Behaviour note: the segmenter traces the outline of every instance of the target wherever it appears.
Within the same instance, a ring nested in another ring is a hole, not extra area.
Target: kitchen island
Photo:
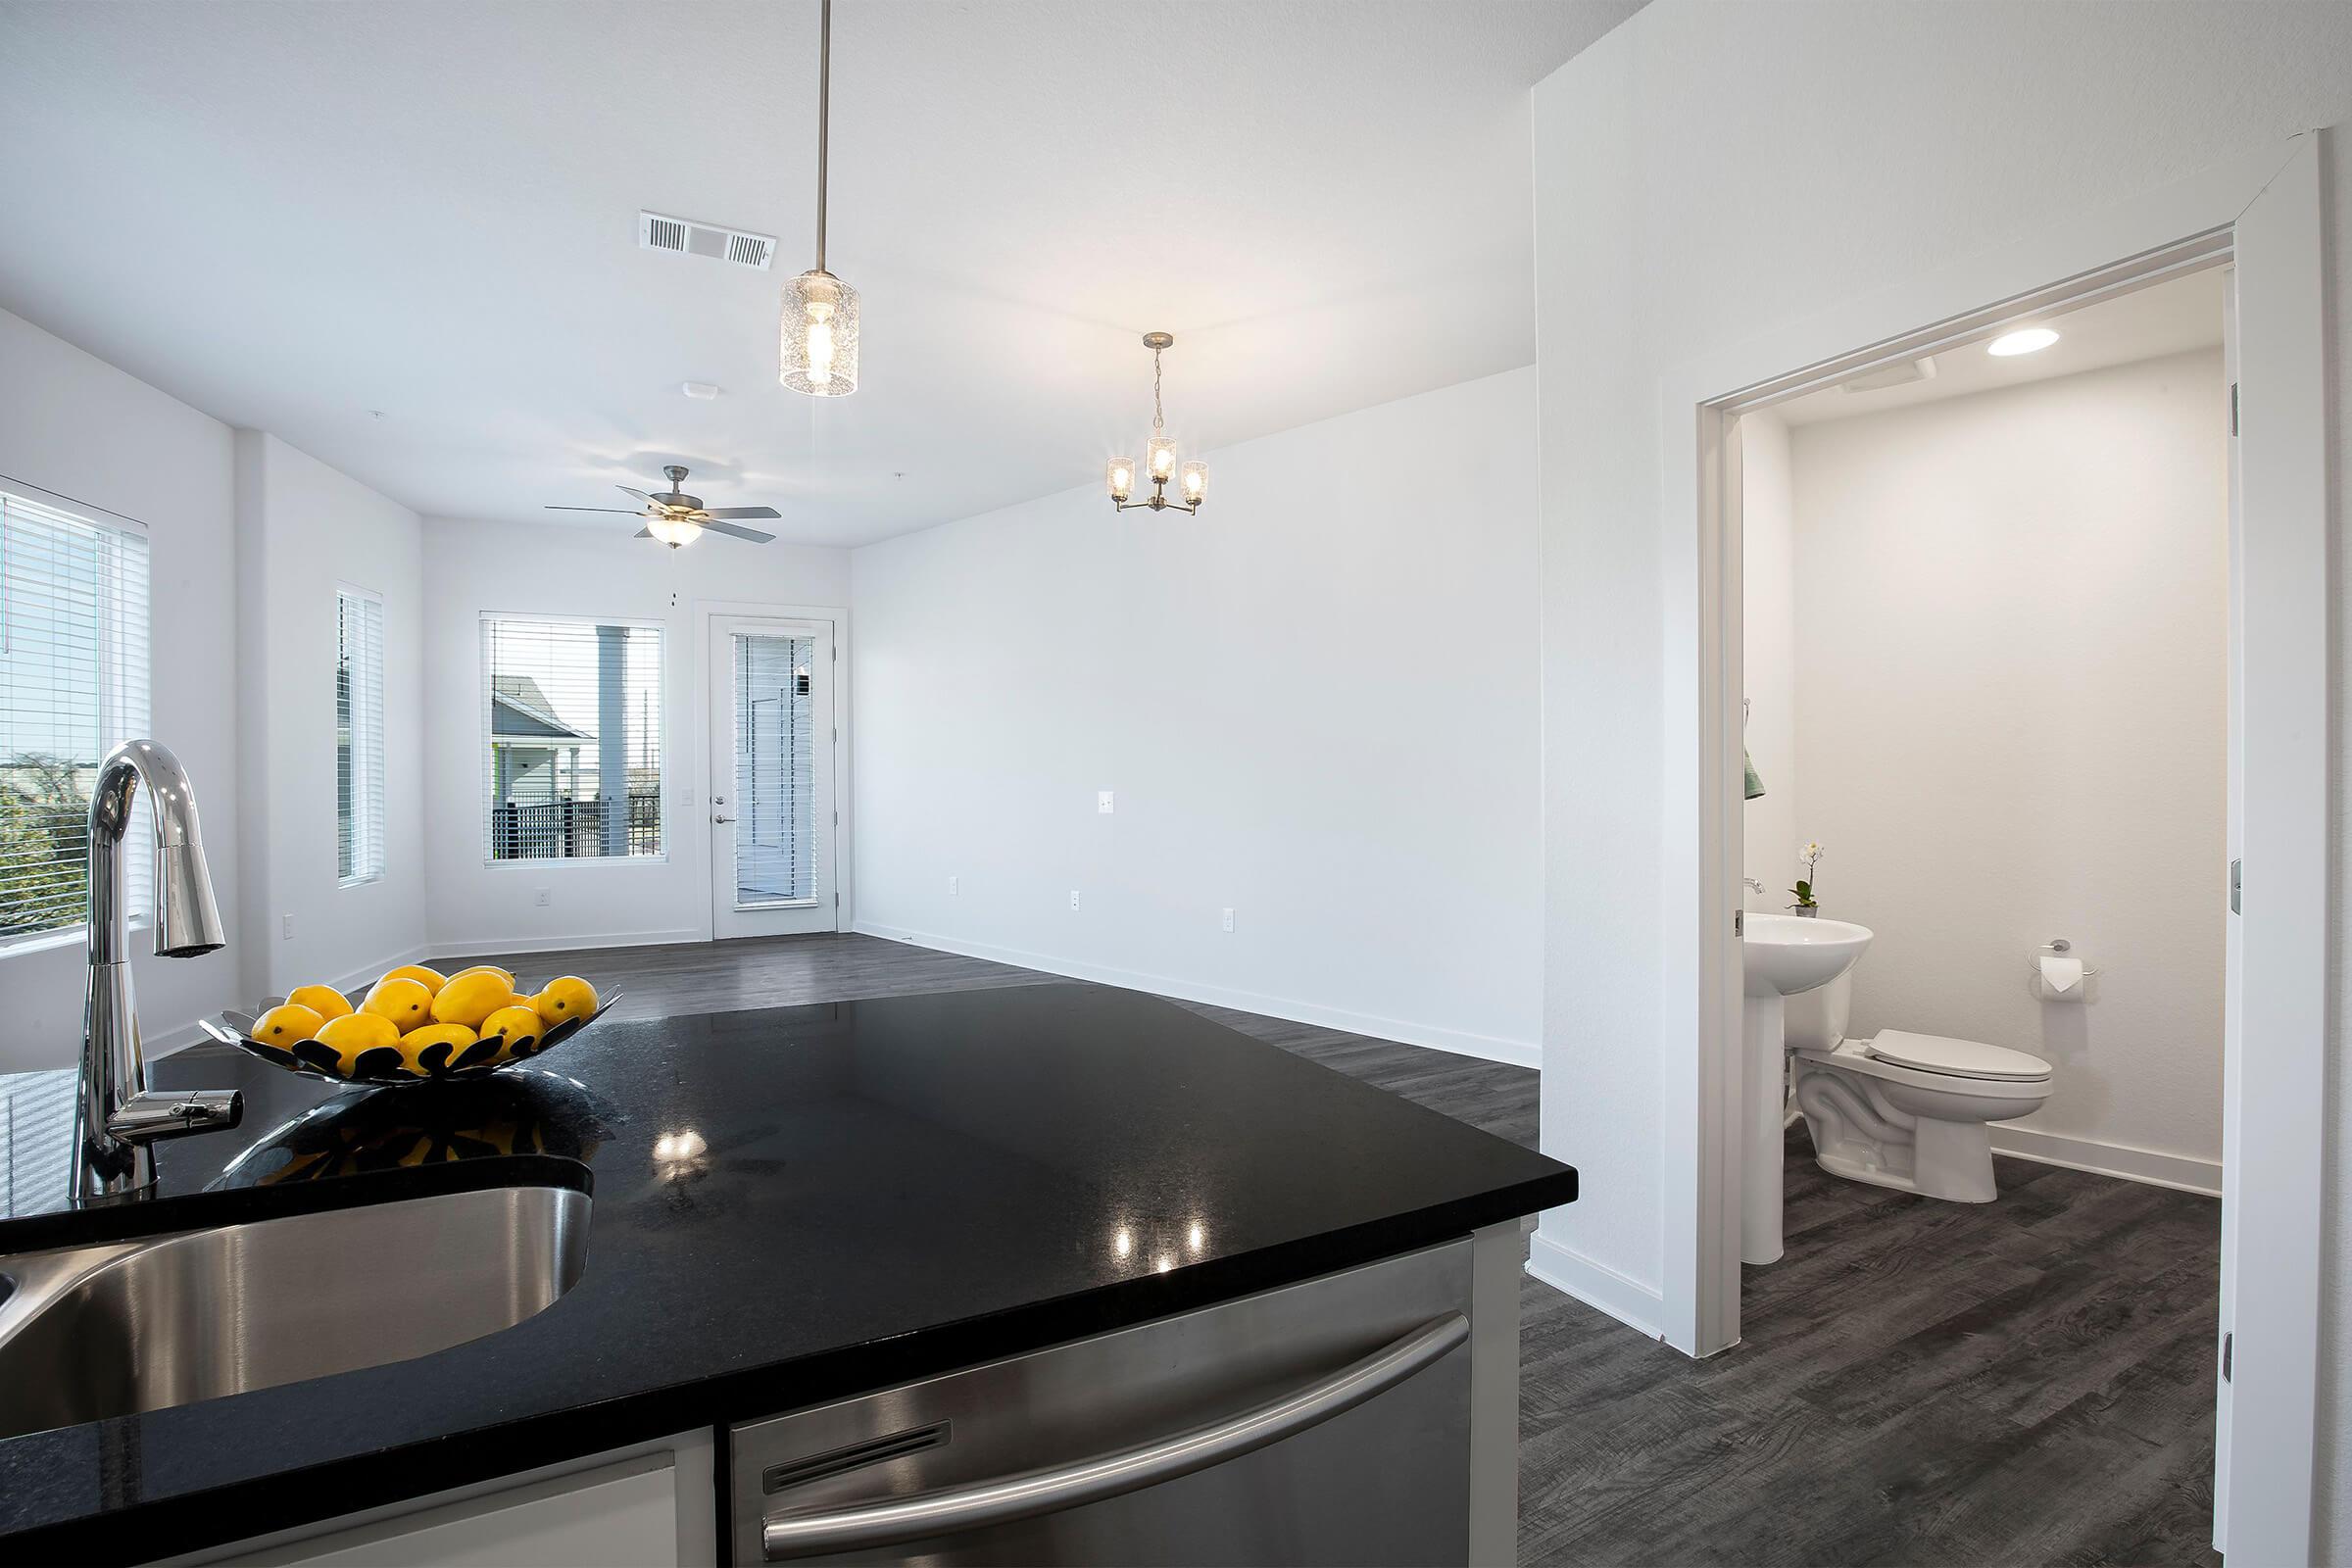
[[[1403,1395],[1423,1400],[1407,1427],[1430,1443],[1466,1432],[1462,1490],[1436,1478],[1428,1507],[1464,1510],[1454,1560],[1510,1551],[1497,1501],[1514,1484],[1517,1216],[1574,1200],[1570,1168],[1151,998],[1105,987],[1046,985],[598,1025],[529,1067],[479,1083],[344,1093],[214,1047],[158,1061],[156,1084],[236,1086],[248,1097],[242,1129],[164,1147],[155,1198],[97,1209],[66,1208],[58,1137],[27,1137],[38,1079],[12,1094],[0,1262],[40,1250],[524,1185],[587,1195],[583,1265],[554,1302],[503,1330],[424,1356],[0,1439],[0,1559],[134,1561],[291,1539],[577,1466],[666,1452],[675,1470],[679,1556],[758,1561],[761,1511],[792,1513],[800,1484],[839,1485],[842,1467],[733,1464],[763,1422],[804,1410],[854,1433],[869,1393],[924,1383],[962,1414],[907,1427],[856,1465],[925,1493],[1133,1448],[1164,1455],[1172,1436],[1234,1428],[1233,1413],[1310,1392],[1359,1401],[1308,1412],[1319,1429],[1384,1452]],[[1079,1364],[992,1393],[947,1375],[1053,1347],[1158,1332],[1173,1319],[1193,1338],[1159,1341],[1202,1373],[1173,1393],[1162,1372],[1139,1376],[1132,1407],[1092,1415],[1076,1448],[1006,1443],[1019,1464],[987,1465],[985,1417],[1032,1407],[1049,1426],[1057,1385],[1122,1379]],[[1249,1361],[1287,1312],[1314,1325],[1308,1358],[1278,1379]],[[1373,1266],[1346,1310],[1311,1293]],[[1460,1374],[1417,1395],[1403,1356]],[[1351,1313],[1367,1326],[1362,1344],[1331,1339]],[[1320,1506],[1361,1512],[1368,1499],[1340,1494]],[[1304,1538],[1298,1561],[1332,1555]]]

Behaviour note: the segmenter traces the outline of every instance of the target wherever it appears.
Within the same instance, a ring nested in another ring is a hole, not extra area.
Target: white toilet
[[[1825,987],[1787,999],[1787,1033],[1797,1105],[1805,1117],[1821,1168],[1840,1177],[1959,1201],[1987,1202],[1996,1198],[1987,1124],[2025,1116],[2043,1105],[2050,1094],[2051,1064],[2028,1054],[1983,1043],[1884,1029],[1872,1040],[1848,1040],[1843,1033],[1850,1014],[1850,976],[1841,976]]]

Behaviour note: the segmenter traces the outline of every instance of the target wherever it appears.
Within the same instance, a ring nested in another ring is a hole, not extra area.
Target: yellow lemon
[[[503,971],[475,970],[453,975],[430,1004],[431,1016],[435,1022],[460,1024],[478,1030],[488,1015],[513,1003],[512,982],[503,977]]]
[[[412,980],[424,986],[428,993],[437,995],[447,981],[439,971],[425,965],[404,965],[387,972],[382,978],[386,981],[398,979]]]
[[[497,977],[512,991],[516,978],[514,972],[494,965],[475,965],[450,974],[449,979],[454,980],[471,975],[492,975]]]
[[[564,976],[552,981],[531,1000],[541,1018],[549,1027],[575,1018],[584,1018],[594,1013],[598,1004],[597,993],[590,983],[576,976]]]
[[[368,1051],[383,1047],[397,1047],[401,1033],[390,1019],[373,1012],[358,1012],[327,1019],[314,1039],[336,1052],[342,1072],[347,1076],[355,1070],[359,1057]]]
[[[317,1012],[323,1019],[329,1019],[351,1013],[355,1010],[343,994],[332,987],[320,983],[296,987],[288,997],[288,1002],[306,1006]]]
[[[272,1008],[256,1021],[251,1038],[264,1044],[289,1049],[294,1044],[314,1038],[325,1021],[316,1009],[304,1004],[289,1003]]]
[[[484,1019],[480,1032],[482,1039],[501,1038],[505,1042],[496,1059],[504,1060],[514,1056],[536,1041],[542,1031],[542,1021],[538,1012],[528,1004],[515,1004],[501,1007]]]
[[[388,978],[378,982],[369,994],[361,1010],[388,1018],[402,1033],[430,1021],[434,997],[420,982],[409,979]]]
[[[404,1060],[414,1071],[424,1072],[427,1066],[422,1058],[430,1047],[446,1045],[449,1049],[446,1055],[437,1058],[439,1066],[450,1066],[457,1056],[478,1040],[475,1031],[464,1025],[433,1023],[423,1025],[405,1034],[399,1042]]]

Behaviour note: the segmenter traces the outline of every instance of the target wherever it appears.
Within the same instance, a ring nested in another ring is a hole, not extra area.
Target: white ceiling
[[[1790,425],[1814,423],[2036,381],[2220,345],[2223,337],[2223,271],[2208,269],[2070,312],[2037,318],[2060,334],[2058,343],[2024,356],[1991,357],[1983,342],[1966,345],[1934,357],[1934,378],[1856,393],[1834,386],[1776,407],[1773,411]]]
[[[1531,362],[1534,346],[1527,87],[1639,7],[1638,0],[837,0],[830,268],[863,292],[862,389],[822,404],[775,385],[776,288],[812,260],[815,0],[353,0],[349,3],[0,0],[0,304],[229,422],[268,429],[422,513],[493,519],[564,520],[543,504],[613,505],[615,481],[652,489],[661,463],[685,462],[710,505],[776,504],[787,539],[850,545],[1090,481],[1108,453],[1139,448],[1151,415],[1147,328],[1169,329],[1168,424],[1189,450],[1220,445]],[[780,236],[772,274],[636,248],[641,207]],[[683,398],[687,379],[724,387],[715,403]]]

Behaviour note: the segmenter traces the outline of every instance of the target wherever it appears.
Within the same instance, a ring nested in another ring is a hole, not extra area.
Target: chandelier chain
[[[1164,426],[1161,398],[1161,351],[1154,348],[1154,415],[1153,427],[1155,434],[1161,432]]]

